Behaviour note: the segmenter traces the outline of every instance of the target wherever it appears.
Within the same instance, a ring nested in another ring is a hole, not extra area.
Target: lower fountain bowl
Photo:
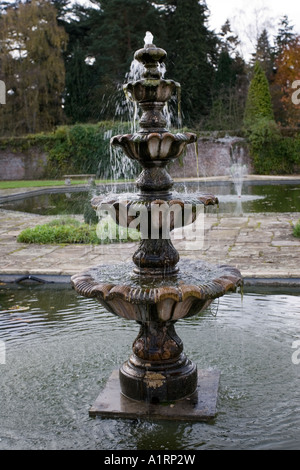
[[[129,263],[99,266],[72,277],[71,282],[75,290],[81,295],[91,298],[95,298],[109,311],[123,318],[140,322],[158,321],[162,322],[175,321],[198,314],[207,308],[213,300],[229,292],[235,292],[243,283],[241,273],[235,268],[228,266],[214,266],[198,260],[194,261],[186,259],[178,262],[179,273],[173,276],[157,279],[153,276],[140,276],[134,273],[135,264]]]
[[[107,310],[123,318],[137,321],[140,325],[140,331],[133,344],[133,353],[126,363],[119,370],[120,390],[125,397],[136,401],[152,403],[166,403],[192,396],[197,390],[197,367],[185,356],[181,339],[177,336],[174,326],[178,320],[198,314],[207,308],[213,300],[229,291],[236,291],[242,284],[242,276],[237,269],[227,266],[215,267],[199,261],[184,260],[179,262],[179,274],[158,279],[153,276],[137,275],[133,273],[134,263],[112,266],[99,266],[84,273],[72,277],[71,282],[77,292],[86,297],[96,298]]]

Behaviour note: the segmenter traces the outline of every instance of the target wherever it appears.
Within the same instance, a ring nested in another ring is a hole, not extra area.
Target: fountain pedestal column
[[[146,401],[150,403],[164,403],[183,398],[191,395],[197,390],[197,367],[187,358],[183,352],[183,346],[182,342],[176,333],[173,322],[152,322],[142,323],[139,335],[133,345],[133,354],[128,361],[124,363],[120,370],[120,382],[122,393],[130,399]]]
[[[166,239],[159,239],[155,240],[147,239],[141,242],[138,249],[133,256],[133,260],[136,265],[134,272],[141,275],[155,276],[159,277],[164,276],[169,276],[178,273],[178,269],[177,264],[179,260],[179,255],[177,251],[170,240]]]

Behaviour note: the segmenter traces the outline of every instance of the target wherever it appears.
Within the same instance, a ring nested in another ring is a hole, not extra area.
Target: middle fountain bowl
[[[173,181],[166,169],[168,163],[181,156],[187,145],[196,141],[198,137],[192,133],[181,133],[173,134],[166,129],[166,121],[162,112],[163,106],[179,86],[174,81],[161,79],[160,66],[167,53],[151,43],[145,43],[145,47],[136,52],[135,56],[144,66],[143,79],[127,85],[126,90],[133,100],[137,101],[143,112],[139,131],[132,135],[114,136],[110,144],[121,146],[128,157],[137,160],[144,169],[136,182],[139,192],[131,197],[120,197],[106,201],[111,213],[115,212],[115,222],[121,225],[131,226],[130,210],[133,206],[143,208],[145,224],[140,223],[141,241],[133,257],[133,263],[118,264],[106,266],[100,265],[85,272],[72,277],[72,285],[80,295],[96,299],[109,311],[123,318],[136,321],[140,326],[140,332],[133,344],[133,354],[119,369],[119,381],[121,394],[131,400],[146,403],[164,403],[194,396],[197,392],[198,382],[197,366],[185,356],[182,342],[176,333],[174,326],[177,321],[201,313],[217,298],[231,291],[235,291],[244,283],[238,270],[229,266],[214,266],[197,260],[179,259],[179,255],[170,238],[170,232],[175,227],[182,227],[196,219],[198,204],[205,206],[218,203],[217,198],[210,195],[199,196],[192,204],[191,218],[188,223],[184,215],[187,205],[185,197],[174,197],[172,193]],[[105,201],[102,196],[93,200],[92,204],[95,209],[101,209]],[[153,238],[153,214],[164,208],[164,214],[158,215],[155,234]],[[169,222],[167,230],[163,223],[164,219]],[[174,216],[175,204],[179,212]]]
[[[122,148],[128,157],[139,162],[143,167],[148,168],[159,166],[166,166],[171,161],[181,156],[188,144],[196,142],[196,138],[195,134],[189,133],[182,134],[184,133],[173,134],[169,132],[154,132],[147,134],[139,133],[116,136],[111,139],[111,145],[123,147]]]

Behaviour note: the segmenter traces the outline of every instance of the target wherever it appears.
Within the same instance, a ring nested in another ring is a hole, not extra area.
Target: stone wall
[[[4,150],[0,150],[0,180],[28,180],[41,179],[46,177],[47,154],[39,149],[31,146],[30,150],[23,152],[19,150],[17,151],[11,148],[8,148]]]
[[[170,165],[169,170],[172,177],[196,177],[225,176],[230,174],[230,169],[232,165],[237,163],[247,165],[249,173],[252,171],[252,163],[247,145],[245,139],[237,137],[232,137],[228,136],[223,138],[212,138],[207,137],[198,139],[198,160],[195,145],[190,145],[183,160],[183,164],[177,161]]]
[[[198,140],[198,161],[197,163],[196,146],[192,144],[188,146],[187,152],[182,161],[175,161],[170,165],[168,170],[173,177],[181,178],[219,176],[224,176],[230,174],[230,167],[235,163],[247,164],[249,173],[252,169],[251,161],[246,143],[243,138],[229,136],[224,138],[202,137]],[[9,148],[0,151],[0,180],[26,180],[47,178],[46,170],[47,164],[47,153],[34,146],[25,151]]]

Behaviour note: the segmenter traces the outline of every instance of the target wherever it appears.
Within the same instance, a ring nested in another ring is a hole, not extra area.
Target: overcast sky
[[[291,25],[294,25],[294,31],[300,34],[300,9],[299,0],[206,0],[207,5],[211,13],[209,21],[210,27],[218,32],[220,28],[225,22],[227,18],[231,21],[232,28],[239,36],[243,43],[241,47],[242,52],[246,56],[253,51],[256,36],[258,35],[265,26],[270,33],[270,40],[272,43],[273,35],[277,33],[279,19],[286,15],[288,16]]]
[[[293,24],[297,25],[298,32],[300,33],[300,7],[297,0],[225,0],[205,0],[211,12],[211,21],[212,25],[218,27],[224,23],[224,18],[228,17],[232,18],[236,17],[237,21],[238,21],[240,11],[244,11],[250,19],[253,15],[255,9],[262,12],[265,11],[264,14],[275,19],[279,18],[286,14],[290,19]]]

